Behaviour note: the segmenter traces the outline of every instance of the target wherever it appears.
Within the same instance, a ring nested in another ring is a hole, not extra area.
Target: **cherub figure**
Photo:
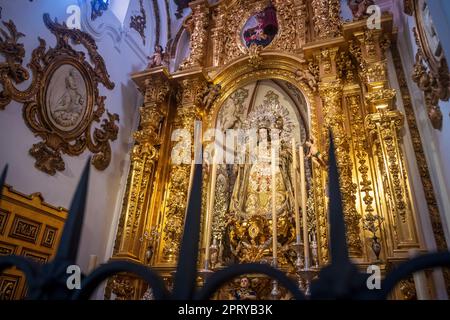
[[[367,12],[368,7],[375,4],[373,0],[348,0],[347,2],[350,9],[351,9],[354,19],[355,20],[359,20],[365,18],[369,16]]]
[[[240,288],[234,291],[234,299],[237,300],[257,300],[257,296],[255,291],[252,290],[250,280],[248,277],[245,276],[240,279]]]
[[[168,57],[167,53],[165,53],[162,46],[157,44],[155,46],[153,55],[150,57],[148,57],[149,61],[147,69],[163,66],[167,66],[168,64]]]
[[[316,161],[319,165],[324,166],[326,166],[326,163],[324,159],[323,160],[323,156],[316,146],[313,138],[311,138],[304,144],[308,147],[309,151],[306,157],[308,159],[310,158]]]

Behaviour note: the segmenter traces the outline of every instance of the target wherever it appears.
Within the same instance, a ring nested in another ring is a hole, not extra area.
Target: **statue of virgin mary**
[[[263,104],[251,111],[244,124],[244,128],[257,133],[256,145],[247,147],[244,157],[245,161],[237,167],[228,214],[229,220],[225,237],[225,244],[239,262],[260,262],[270,256],[273,199],[272,194],[272,169],[271,148],[276,148],[278,152],[278,160],[275,166],[275,182],[276,190],[275,205],[278,219],[277,223],[278,243],[282,248],[295,237],[294,209],[296,204],[293,190],[292,171],[292,157],[291,142],[294,126],[287,110],[279,103],[277,95],[269,90]]]

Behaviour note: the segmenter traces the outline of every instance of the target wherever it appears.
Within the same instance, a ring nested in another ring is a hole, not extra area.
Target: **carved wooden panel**
[[[39,193],[28,196],[14,190],[10,187],[4,187],[0,203],[0,255],[7,255],[18,254],[29,258],[38,263],[44,263],[49,261],[54,255],[59,242],[63,227],[67,214],[67,210],[62,208],[57,208],[51,205],[47,204]],[[22,299],[26,293],[25,279],[22,273],[16,269],[9,269],[0,275],[0,300],[13,300]]]

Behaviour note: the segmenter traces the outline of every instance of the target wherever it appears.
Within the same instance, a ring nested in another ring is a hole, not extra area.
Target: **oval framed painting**
[[[256,45],[266,47],[271,44],[274,39],[278,33],[279,28],[276,9],[271,5],[264,10],[255,14],[248,19],[243,28],[241,36],[242,41],[248,49],[251,45]]]
[[[92,108],[92,87],[88,78],[85,74],[84,69],[76,64],[67,61],[56,64],[49,70],[45,79],[45,91],[43,95],[44,116],[47,121],[56,131],[61,133],[65,137],[71,137],[76,136],[85,130],[88,124],[86,120],[90,115]]]

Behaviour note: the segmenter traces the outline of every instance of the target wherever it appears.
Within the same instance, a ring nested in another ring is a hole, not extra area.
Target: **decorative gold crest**
[[[22,67],[25,51],[22,44],[16,41],[25,35],[18,32],[13,22],[4,23],[11,35],[1,30],[4,38],[0,39],[0,53],[6,58],[6,62],[0,64],[0,82],[4,88],[0,95],[0,108],[3,108],[13,100],[24,104],[23,115],[27,125],[35,135],[41,137],[43,141],[33,145],[29,152],[36,160],[35,167],[53,176],[58,171],[65,171],[65,163],[60,154],[79,155],[87,149],[95,154],[92,160],[93,165],[100,170],[106,169],[111,159],[111,148],[109,142],[117,139],[118,129],[116,123],[119,119],[119,115],[107,113],[107,119],[101,119],[105,112],[105,97],[99,95],[98,84],[101,83],[111,91],[115,85],[110,80],[103,58],[98,54],[95,42],[88,34],[76,29],[68,29],[66,25],[51,20],[48,14],[44,14],[44,23],[57,39],[56,47],[46,49],[46,42],[39,37],[40,46],[33,51],[30,66],[33,76],[30,86],[24,91],[19,90],[14,86],[30,78],[29,71]],[[69,41],[85,47],[92,64],[88,62],[84,52],[73,49]],[[92,130],[93,122],[101,122],[100,127]]]

